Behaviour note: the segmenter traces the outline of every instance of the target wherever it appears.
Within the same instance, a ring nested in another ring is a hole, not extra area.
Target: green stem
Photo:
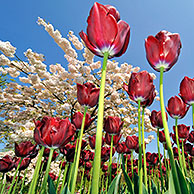
[[[145,148],[146,150],[145,146],[145,142],[144,131],[144,115],[145,109],[143,106],[142,113],[142,137],[143,151],[144,166],[144,183],[147,190],[148,190],[147,179],[147,170],[146,157]]]
[[[65,181],[66,179],[67,171],[70,165],[70,163],[69,163],[65,166],[64,175],[63,173],[63,178],[61,186],[60,194],[62,193],[64,186]]]
[[[60,179],[61,174],[62,170],[62,165],[64,161],[64,156],[63,159],[62,159],[59,171],[59,174],[57,179],[56,188],[56,193],[57,193]]]
[[[9,189],[8,194],[10,194],[12,190],[12,188],[16,180],[16,176],[19,170],[19,168],[22,162],[23,158],[20,158],[20,160],[15,173],[13,179],[12,183]]]
[[[184,147],[184,141],[182,139],[182,157],[184,170],[186,177],[187,175],[187,170],[185,160]]]
[[[131,150],[131,167],[132,179],[132,183],[134,183],[134,179],[133,166],[133,150]]]
[[[22,192],[24,185],[27,172],[27,168],[26,168],[23,179],[22,185],[20,191],[21,194],[22,194]]]
[[[82,191],[83,187],[82,189],[83,186],[83,183],[85,170],[85,164],[84,166],[81,179],[80,188],[81,193]]]
[[[13,189],[12,194],[16,194],[15,193],[17,186],[20,176],[20,172],[22,171],[19,171],[17,178],[16,176],[16,181]]]
[[[29,194],[33,194],[35,193],[37,181],[39,176],[39,172],[42,160],[42,158],[44,151],[45,147],[42,146],[42,147],[39,153],[38,160],[37,160],[35,169],[32,181],[31,182],[30,187],[28,192]]]
[[[181,190],[180,186],[177,172],[175,164],[174,157],[171,144],[169,132],[168,127],[166,116],[164,103],[163,86],[163,77],[164,67],[161,67],[160,70],[160,102],[162,118],[164,129],[165,136],[166,140],[167,147],[171,165],[172,173],[174,183],[176,192],[177,194],[181,194]]]
[[[83,117],[82,122],[80,133],[78,148],[76,156],[76,160],[73,166],[72,176],[73,175],[71,178],[72,179],[71,182],[71,193],[74,194],[75,192],[76,183],[77,179],[78,172],[79,162],[81,152],[81,148],[83,135],[85,123],[85,120],[88,107],[86,106],[85,105],[84,113]]]
[[[157,140],[158,154],[159,159],[160,171],[161,185],[162,192],[160,193],[164,193],[164,185],[162,171],[162,167],[160,154],[160,150],[159,137],[159,128],[157,128]]]
[[[138,134],[139,138],[138,136],[139,140],[139,158],[138,167],[139,183],[139,194],[142,194],[143,190],[142,185],[143,176],[142,161],[142,144],[141,139],[142,141],[141,134],[141,115],[140,104],[140,100],[138,100]]]
[[[0,190],[2,187],[5,174],[4,172],[1,178]]]
[[[3,184],[3,188],[2,186],[1,193],[0,194],[3,194],[4,192],[5,187],[6,183],[6,178]]]
[[[45,194],[46,192],[47,184],[48,176],[50,168],[50,165],[51,163],[54,150],[54,148],[50,148],[49,159],[48,159],[46,171],[44,176],[43,183],[41,189],[41,194]]]
[[[94,158],[93,171],[92,179],[91,194],[97,194],[99,189],[99,181],[101,162],[101,155],[102,137],[103,122],[104,114],[104,96],[105,86],[107,63],[108,57],[109,55],[107,51],[105,54],[104,52],[103,69],[102,67],[101,82],[100,89],[98,113],[97,123],[96,138],[95,154]]]
[[[183,165],[183,161],[181,155],[180,147],[178,133],[178,127],[177,122],[178,124],[178,120],[176,117],[175,122],[175,130],[176,140],[178,151],[179,161],[181,169],[184,175]]]
[[[108,168],[109,172],[108,175],[109,173],[109,185],[110,185],[112,178],[112,159],[113,145],[113,137],[114,137],[111,133],[111,146],[110,155],[109,166],[109,170]]]

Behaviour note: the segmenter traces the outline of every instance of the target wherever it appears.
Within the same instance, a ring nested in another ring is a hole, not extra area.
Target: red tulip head
[[[5,172],[11,171],[14,167],[14,162],[12,158],[8,155],[5,155],[4,157],[0,159],[0,172],[7,173]]]
[[[75,126],[72,124],[70,122],[68,118],[64,119],[62,119],[55,117],[45,117],[47,116],[43,117],[42,121],[39,121],[35,122],[36,127],[34,133],[34,138],[37,144],[40,144],[46,147],[50,147],[57,148],[62,147],[70,141],[76,130]]]
[[[121,138],[122,135],[120,134],[115,134],[117,135],[113,135],[113,145],[117,145],[117,144]],[[106,133],[105,136],[105,142],[109,145],[111,145],[111,141],[112,135],[109,135],[109,133]]]
[[[194,78],[192,79],[186,76],[185,76],[183,80],[181,81],[180,88],[180,92],[179,94],[180,96],[186,104],[190,105],[194,104]]]
[[[87,20],[88,25],[87,28],[87,34],[82,31],[79,33],[87,48],[96,55],[102,57],[103,57],[105,52],[108,52],[109,58],[116,57],[118,57],[125,53],[126,50],[129,42],[130,32],[130,28],[128,24],[122,20],[120,20],[120,15],[116,9],[112,6],[109,5],[105,6],[96,2],[95,2],[93,6],[90,11],[90,14]]]
[[[161,66],[162,67],[164,68],[164,72],[170,70],[173,65],[177,62],[180,52],[181,47],[181,43],[179,34],[175,33],[174,34],[163,30],[164,31],[160,31],[155,37],[153,36],[148,36],[148,37],[145,41],[146,56],[149,63],[150,63],[151,67],[157,71],[160,71]]]
[[[138,137],[134,135],[132,136],[127,136],[126,139],[125,143],[128,149],[135,150],[139,147],[139,144]]]
[[[129,80],[128,89],[125,83],[123,86],[123,87],[127,92],[131,100],[134,100],[135,102],[139,102],[137,101],[140,100],[142,106],[151,105],[152,101],[153,103],[153,99],[155,96],[155,87],[153,84],[153,79],[150,74],[146,71],[142,71],[137,73],[133,72]],[[149,102],[146,102],[147,101]]]
[[[116,117],[109,116],[108,117],[104,119],[104,129],[107,133],[115,135],[116,134],[120,133],[121,130],[123,125],[123,121],[122,123],[120,118],[115,116]]]
[[[167,111],[172,118],[177,119],[182,119],[186,114],[189,108],[183,101],[182,99],[176,96],[175,97],[171,97],[168,101],[168,106],[166,108]]]
[[[179,124],[181,125],[177,125],[178,135],[179,138],[182,139],[186,139],[190,136],[189,135],[190,126],[187,126],[183,124]],[[175,126],[173,126],[174,133],[176,131],[175,128]]]
[[[89,106],[90,107],[94,107],[98,102],[99,95],[100,89],[101,88],[96,88],[94,84],[89,82],[88,82],[84,84],[83,85],[78,83],[77,84],[77,97],[78,101],[80,104],[81,105]]]
[[[192,143],[194,143],[194,131],[191,131],[189,134],[188,141]]]
[[[150,120],[153,127],[161,129],[163,128],[163,124],[161,111],[158,111],[158,112],[155,110],[154,109],[151,113]],[[166,114],[166,118],[168,121],[167,112]]]

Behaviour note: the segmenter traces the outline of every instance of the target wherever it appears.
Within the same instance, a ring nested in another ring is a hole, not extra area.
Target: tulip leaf
[[[173,180],[172,171],[171,169],[169,176],[169,188],[168,193],[172,194],[176,194]]]
[[[63,189],[61,193],[62,194],[71,194],[71,192],[70,192],[68,187],[67,184],[66,184]]]
[[[156,186],[153,180],[151,181],[152,183],[152,194],[157,194],[158,193],[157,190]]]
[[[122,168],[125,180],[127,185],[127,190],[128,188],[129,193],[134,194],[133,185],[130,178],[129,177],[125,170],[125,163],[123,153],[122,155]]]
[[[139,177],[135,172],[134,175],[134,190],[135,194],[138,194],[139,192]],[[143,190],[142,194],[148,194],[148,193],[144,184],[143,185],[143,181],[142,184],[141,182]]]
[[[191,179],[190,177],[190,193],[194,193],[194,184]]]
[[[114,179],[111,184],[110,186],[107,194],[117,194],[118,192],[119,183],[121,176],[121,171]]]
[[[48,176],[48,186],[49,194],[56,194],[55,186],[54,185],[53,181],[49,175]]]
[[[179,181],[181,189],[181,192],[185,194],[189,193],[186,180],[181,170],[177,160],[176,159],[175,163],[177,171]]]

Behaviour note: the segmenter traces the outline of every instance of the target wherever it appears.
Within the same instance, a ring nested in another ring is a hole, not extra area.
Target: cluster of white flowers
[[[94,61],[94,55],[86,48],[83,45],[79,38],[75,36],[71,30],[68,35],[69,40],[63,37],[58,30],[54,30],[54,28],[51,24],[47,24],[43,19],[38,18],[38,24],[43,25],[48,33],[63,50],[67,61],[67,68],[62,67],[60,64],[52,64],[48,66],[45,62],[43,54],[39,54],[29,49],[24,54],[27,59],[26,61],[16,60],[12,60],[6,57],[13,57],[16,49],[8,42],[4,42],[0,41],[0,50],[3,54],[0,55],[0,72],[4,74],[7,73],[14,78],[19,76],[20,81],[7,83],[7,87],[0,91],[0,117],[2,117],[4,127],[9,130],[9,135],[8,142],[21,141],[33,138],[33,134],[34,124],[33,119],[40,119],[44,116],[57,116],[62,118],[67,117],[71,118],[72,114],[76,111],[83,111],[83,107],[81,107],[77,101],[77,92],[76,83],[80,83],[82,84],[87,81],[95,83],[99,88],[100,84],[101,68],[102,64],[101,61]],[[125,136],[137,133],[137,107],[135,103],[131,101],[126,93],[122,88],[123,86],[123,82],[128,82],[132,72],[137,72],[141,69],[138,67],[134,67],[127,63],[120,64],[116,61],[112,60],[113,61],[108,60],[107,67],[105,94],[105,117],[109,116],[118,116],[122,118],[125,123],[121,133]],[[150,112],[149,109],[145,109],[145,132],[155,131],[156,129],[151,126],[149,119]],[[81,61],[77,59],[78,54],[73,47],[83,53],[84,61]],[[89,113],[96,117],[97,110],[94,108],[89,109]],[[94,122],[90,129],[95,129],[95,122]],[[94,130],[87,132],[90,134],[94,133]],[[151,77],[155,77],[153,73]]]

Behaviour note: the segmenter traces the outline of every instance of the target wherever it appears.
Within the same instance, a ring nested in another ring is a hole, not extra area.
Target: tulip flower
[[[161,129],[163,128],[163,124],[162,119],[161,111],[158,111],[158,112],[155,110],[154,109],[151,113],[150,120],[153,127]],[[168,121],[168,119],[167,114],[166,112],[166,117]]]
[[[90,14],[87,20],[88,25],[87,28],[87,34],[85,34],[82,30],[79,34],[82,39],[89,50],[98,56],[103,57],[104,53],[108,53],[109,58],[116,57],[118,57],[125,53],[126,50],[129,42],[130,32],[130,28],[128,24],[122,20],[120,20],[120,16],[117,10],[112,6],[105,6],[96,2],[90,11]]]
[[[135,150],[137,149],[139,142],[138,141],[138,137],[134,135],[132,136],[127,136],[126,139],[125,143],[128,149]]]
[[[38,146],[33,144],[29,141],[25,141],[27,142],[23,142],[19,144],[15,143],[15,153],[17,157],[25,157],[35,154],[34,152],[36,151],[36,146]]]
[[[5,172],[11,171],[14,167],[14,162],[10,156],[9,155],[5,155],[4,157],[0,159],[0,172],[7,173]]]
[[[162,143],[166,143],[166,137],[165,139],[164,129],[163,131],[159,131],[159,141]]]
[[[194,131],[191,131],[189,134],[188,141],[192,143],[194,143]]]
[[[138,102],[139,99],[142,104],[140,105],[144,105],[144,102],[150,99],[150,98],[155,97],[155,94],[153,92],[155,91],[155,87],[153,84],[153,79],[150,74],[146,71],[142,71],[137,73],[133,72],[129,80],[128,88],[124,82],[123,88],[128,94],[131,100],[133,100],[136,102]]]
[[[166,108],[167,111],[172,118],[177,119],[182,119],[186,114],[189,108],[189,105],[187,108],[187,106],[183,101],[182,99],[176,96],[175,97],[171,97],[168,101],[168,106]]]
[[[122,135],[120,134],[116,134],[118,135],[113,135],[113,145],[116,145],[119,141],[120,140]],[[111,139],[112,135],[109,135],[107,132],[105,135],[105,142],[109,145],[111,145]]]
[[[189,135],[190,126],[187,126],[183,124],[181,124],[177,126],[178,128],[178,137],[181,139],[187,139]],[[173,126],[173,129],[175,133],[175,126]]]
[[[50,178],[54,181],[57,180],[58,176],[57,177],[54,173],[50,172],[49,173]]]
[[[75,126],[77,130],[81,130],[81,127],[83,118],[83,114],[81,112],[78,112],[74,113],[74,114],[72,118],[72,124],[74,124],[74,126]],[[87,130],[89,127],[91,123],[94,119],[91,119],[91,115],[88,113],[86,113],[85,123],[84,128],[84,130]]]
[[[173,65],[177,62],[180,52],[181,47],[181,43],[179,34],[175,33],[174,34],[163,30],[164,31],[160,31],[155,37],[153,36],[148,36],[148,37],[145,41],[146,56],[148,61],[153,69],[157,70],[155,71],[160,71],[160,68],[163,67],[165,72],[171,69]]]
[[[194,78],[192,79],[186,76],[185,76],[183,80],[181,82],[180,87],[180,91],[179,96],[181,96],[181,97],[185,103],[189,105],[193,105],[194,103]]]
[[[62,119],[55,117],[50,117],[46,116],[44,117],[43,117],[42,121],[38,121],[34,123],[36,127],[34,131],[34,138],[37,144],[40,144],[46,147],[55,148],[63,147],[66,144],[70,141],[76,130],[75,126],[69,122],[68,118],[64,119]]]
[[[114,134],[119,134],[122,128],[123,124],[124,123],[120,121],[122,120],[118,117],[107,116],[109,117],[105,118],[104,123],[104,130],[109,134],[116,135]]]
[[[78,101],[80,104],[81,105],[90,106],[88,107],[93,107],[98,103],[100,88],[96,88],[94,84],[92,83],[86,82],[88,83],[82,84],[84,85],[77,83],[77,97]]]
[[[28,156],[27,158],[23,158],[20,166],[19,167],[19,171],[24,170],[28,167],[31,161],[31,160]],[[21,158],[15,158],[14,161],[15,168],[17,168],[20,162]]]

